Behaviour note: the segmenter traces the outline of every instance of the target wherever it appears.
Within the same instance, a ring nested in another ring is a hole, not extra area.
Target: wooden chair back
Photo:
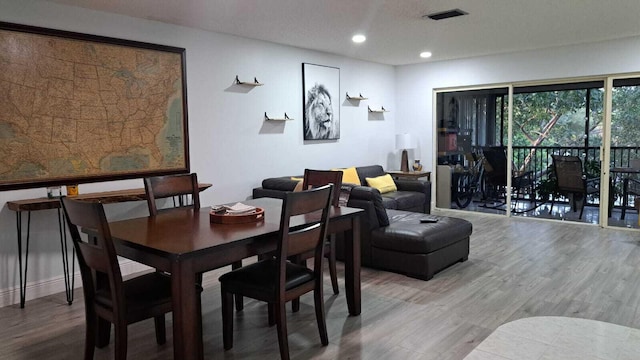
[[[76,252],[82,278],[85,303],[90,304],[95,298],[97,287],[94,281],[94,270],[97,276],[108,279],[108,284],[103,285],[109,287],[112,298],[113,312],[119,311],[119,304],[123,303],[124,295],[122,289],[122,278],[114,245],[111,236],[108,223],[101,203],[85,202],[63,197],[61,203]],[[80,234],[79,227],[95,229],[98,234],[93,241],[85,241]]]
[[[343,171],[319,170],[315,170],[305,169],[303,181],[303,189],[306,190],[330,184],[334,184],[333,193],[331,204],[334,206],[339,206],[340,191],[342,184]]]
[[[312,251],[314,252],[314,272],[317,279],[322,280],[322,264],[324,256],[324,244],[326,237],[332,193],[334,189],[332,183],[324,186],[300,192],[291,192],[286,194],[283,204],[281,216],[278,247],[276,255],[276,260],[278,264],[278,288],[284,293],[286,261],[291,257]],[[291,227],[291,219],[295,216],[301,216],[315,220],[301,227]]]
[[[156,200],[166,198],[172,198],[174,208],[183,207],[188,207],[196,209],[200,208],[198,181],[196,173],[164,176],[145,178],[144,181],[148,207],[150,215],[157,215],[158,211]]]

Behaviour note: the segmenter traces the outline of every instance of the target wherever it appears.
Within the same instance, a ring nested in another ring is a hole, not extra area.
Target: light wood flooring
[[[417,280],[393,273],[362,268],[362,315],[348,318],[344,291],[334,297],[327,276],[325,290],[329,340],[327,348],[321,346],[314,318],[312,295],[303,296],[300,313],[287,313],[291,357],[297,359],[462,359],[504,322],[532,316],[564,316],[598,320],[640,329],[640,233],[626,230],[604,230],[597,226],[469,213],[454,214],[472,221],[474,228],[469,259],[438,274],[430,281]],[[84,333],[84,312],[81,292],[77,290],[74,305],[67,306],[62,293],[27,302],[25,310],[17,305],[0,308],[0,359],[80,359],[83,351]],[[236,313],[234,349],[224,352],[222,346],[220,297],[217,279],[225,269],[206,274],[203,296],[204,350],[206,359],[278,359],[278,348],[275,328],[267,327],[266,305],[247,299],[244,312]],[[172,359],[171,319],[167,323],[168,343],[162,346],[156,345],[151,320],[129,326],[129,359]],[[95,359],[113,359],[112,343],[107,348],[97,349]]]

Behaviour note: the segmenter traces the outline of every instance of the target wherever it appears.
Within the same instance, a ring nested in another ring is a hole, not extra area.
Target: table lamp
[[[396,150],[402,150],[401,163],[400,170],[404,172],[409,172],[408,158],[408,154],[407,149],[410,149],[414,147],[412,138],[410,134],[406,133],[402,134],[396,134]]]

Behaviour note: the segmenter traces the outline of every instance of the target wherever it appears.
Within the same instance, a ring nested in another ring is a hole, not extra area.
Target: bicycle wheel
[[[465,208],[471,203],[473,196],[474,192],[471,185],[472,176],[469,174],[461,174],[457,180],[456,189],[456,193],[454,199],[459,208]]]

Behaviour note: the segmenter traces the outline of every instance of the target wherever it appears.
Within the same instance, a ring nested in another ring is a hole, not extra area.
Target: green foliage
[[[513,117],[514,125],[514,146],[585,146],[584,138],[587,98],[587,90],[565,90],[563,91],[552,91],[518,94],[514,95]],[[590,129],[596,129],[602,126],[602,89],[594,89],[590,91],[591,96],[590,103]]]

